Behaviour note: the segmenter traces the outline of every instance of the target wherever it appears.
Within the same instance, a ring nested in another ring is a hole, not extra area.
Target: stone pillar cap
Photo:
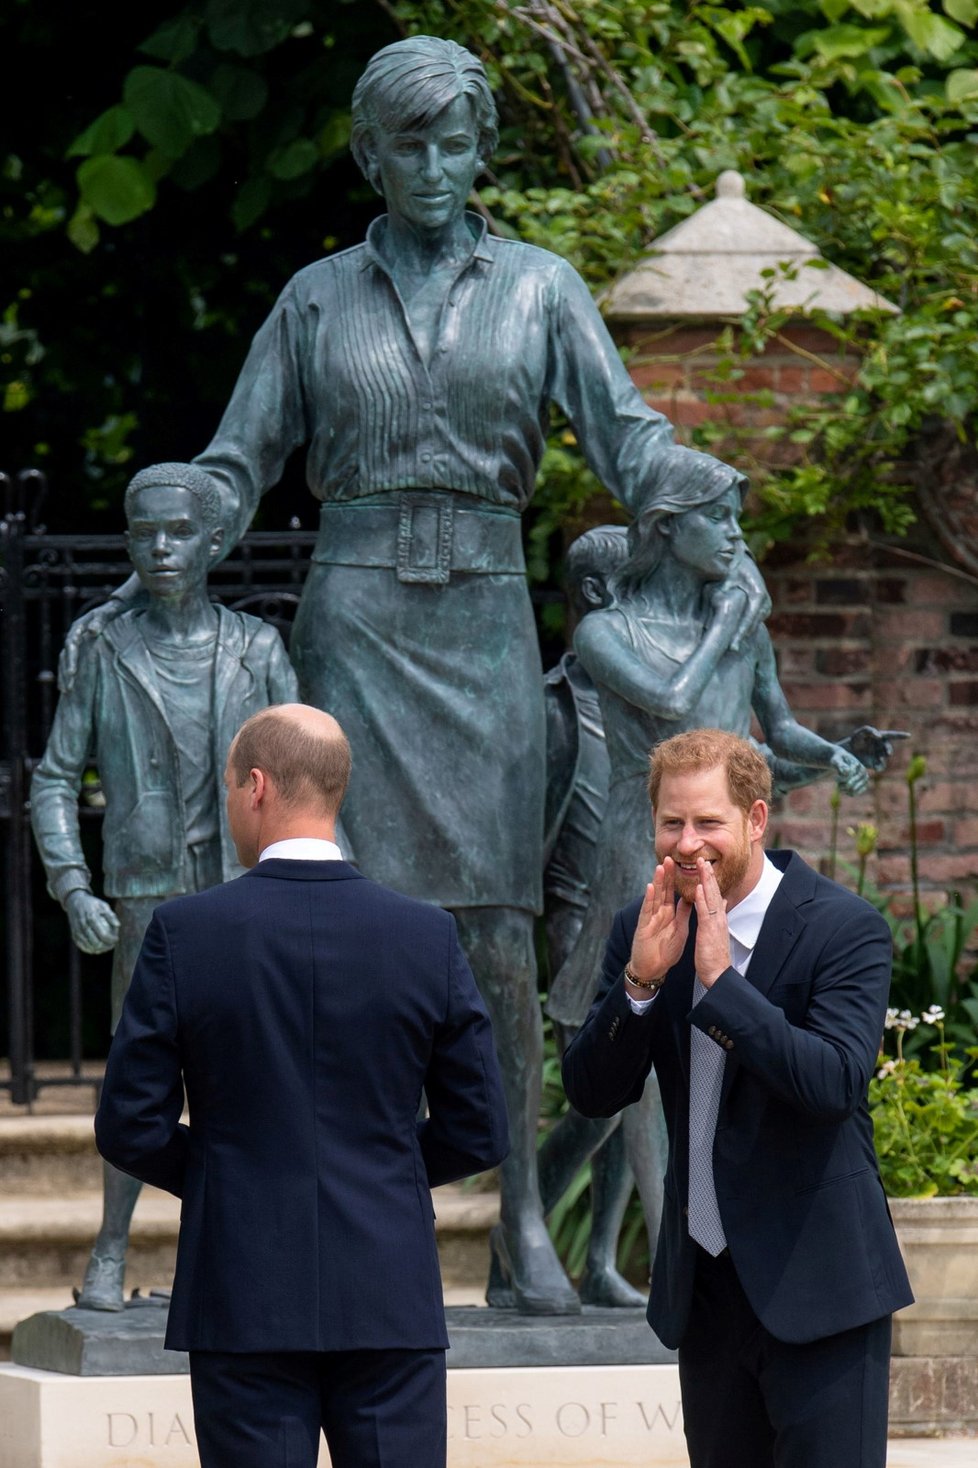
[[[748,304],[748,291],[770,290],[776,307],[802,314],[816,309],[843,315],[866,307],[894,313],[899,308],[841,269],[824,260],[814,243],[749,200],[743,174],[726,169],[716,179],[715,197],[653,242],[652,252],[604,293],[601,304],[607,319],[626,321],[669,319],[726,319],[742,315]],[[780,266],[789,265],[794,278],[780,273]]]

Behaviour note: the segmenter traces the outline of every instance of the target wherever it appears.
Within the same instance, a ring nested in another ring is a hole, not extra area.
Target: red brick
[[[919,571],[912,576],[913,594],[914,600],[917,605],[928,603],[962,610],[967,603],[974,603],[975,599],[974,591],[963,584],[960,578],[938,572],[927,572]]]
[[[782,642],[776,651],[778,668],[782,678],[789,676],[796,679],[811,679],[814,674],[816,652],[814,648],[798,643]]]
[[[721,329],[717,327],[694,327],[682,326],[668,332],[635,330],[624,334],[616,331],[614,335],[618,341],[624,336],[629,345],[650,353],[666,353],[680,357],[716,346]]]
[[[768,625],[776,647],[780,639],[789,637],[834,639],[843,638],[858,638],[868,636],[870,628],[869,617],[864,613],[815,611],[811,612],[780,612],[771,618]]]
[[[652,407],[666,414],[675,425],[697,426],[716,417],[716,410],[700,400],[691,397],[684,393],[667,398],[655,397],[648,399]]]
[[[861,710],[868,705],[870,694],[869,686],[864,682],[850,684],[835,681],[811,685],[784,683],[783,687],[789,703],[796,712],[801,708],[808,710]]]
[[[815,651],[815,667],[818,673],[836,677],[867,675],[873,671],[874,660],[871,650],[867,647],[832,647]]]
[[[875,695],[880,704],[893,708],[900,707],[937,711],[944,708],[945,699],[945,686],[942,680],[919,677],[906,677],[899,679],[878,679],[874,686]]]
[[[916,830],[917,834],[917,840],[920,845],[930,845],[942,843],[946,840],[946,829],[945,822],[940,819],[931,819],[923,820],[918,817]],[[910,832],[909,823],[902,829],[901,836],[902,840],[908,844],[910,843]]]
[[[840,369],[841,374],[823,368],[812,366],[809,376],[809,383],[811,392],[821,394],[839,393],[847,390],[851,384],[852,372],[846,373],[844,369]]]
[[[892,605],[906,604],[908,600],[908,578],[892,577],[877,577],[874,588],[874,592],[877,602]]]
[[[887,889],[893,887],[905,887],[909,885],[911,880],[909,856],[888,853],[880,855],[877,865],[877,879],[881,888]]]
[[[869,585],[866,579],[842,576],[844,577],[819,577],[814,583],[816,602],[820,605],[840,605],[863,606],[869,598]]]
[[[955,821],[953,829],[953,843],[956,848],[962,848],[978,846],[978,816],[971,816]]]
[[[784,365],[779,368],[778,375],[778,390],[782,393],[788,395],[806,395],[810,392],[809,371],[808,366],[790,366]]]
[[[831,334],[816,327],[791,324],[783,328],[782,337],[804,350],[813,352],[827,359],[839,354],[839,347],[837,341]]]
[[[960,647],[952,645],[946,645],[936,648],[918,649],[914,655],[914,665],[917,672],[931,673],[952,671],[971,672],[978,672],[978,646]]]
[[[920,863],[920,876],[922,883],[933,888],[942,888],[959,881],[971,883],[978,879],[978,852],[953,852],[943,854],[929,853],[925,862]]]
[[[951,682],[948,689],[950,704],[955,707],[966,707],[978,704],[978,682],[974,681]]]
[[[635,385],[641,390],[652,389],[662,392],[669,388],[684,385],[686,380],[686,372],[683,363],[643,360],[632,363],[629,367],[629,372]]]
[[[876,617],[881,637],[889,639],[907,639],[930,642],[940,640],[946,633],[946,620],[940,612],[929,610],[892,610],[882,608],[877,610]]]

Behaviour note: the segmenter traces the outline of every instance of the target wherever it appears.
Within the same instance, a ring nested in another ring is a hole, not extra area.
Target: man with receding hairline
[[[228,824],[245,875],[218,888],[161,905],[150,923],[108,1061],[95,1130],[99,1149],[117,1167],[182,1197],[181,1230],[165,1346],[188,1351],[201,1468],[315,1468],[322,1429],[335,1468],[445,1468],[445,1323],[429,1188],[497,1164],[509,1147],[505,1108],[488,1017],[448,914],[369,882],[340,857],[335,827],[351,766],[350,748],[337,720],[317,709],[292,703],[269,708],[245,721],[232,743],[225,771]],[[423,1090],[429,1115],[416,1121]],[[180,1121],[186,1093],[190,1124]]]

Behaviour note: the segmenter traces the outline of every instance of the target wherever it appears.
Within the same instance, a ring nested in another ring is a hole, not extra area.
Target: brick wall
[[[978,887],[978,580],[949,566],[947,554],[921,520],[905,541],[872,544],[854,537],[835,548],[831,563],[809,563],[804,545],[780,547],[767,558],[763,568],[774,606],[770,624],[783,686],[799,721],[836,740],[863,723],[908,730],[911,738],[899,745],[888,770],[862,798],[843,797],[839,818],[839,857],[856,859],[848,828],[866,820],[880,829],[879,849],[870,862],[869,877],[887,891],[910,891],[906,768],[912,753],[927,759],[927,776],[918,784],[920,875],[925,890]],[[842,389],[857,365],[826,332],[795,323],[735,380],[725,382],[719,373],[718,325],[630,327],[615,334],[630,353],[629,371],[649,402],[672,419],[681,438],[709,418],[729,423],[731,436],[713,450],[739,461],[784,459],[791,446],[766,444],[760,429],[782,421],[793,400]],[[815,863],[823,862],[831,842],[830,782],[824,781],[786,796],[773,811],[773,841],[793,846]]]
[[[887,771],[863,797],[842,797],[838,854],[854,861],[854,847],[845,829],[867,820],[880,828],[879,849],[870,864],[870,877],[886,890],[910,891],[906,768],[912,753],[926,758],[926,774],[917,787],[921,886],[935,892],[978,885],[978,583],[940,565],[926,528],[919,526],[906,543],[874,546],[854,538],[837,549],[830,564],[807,563],[800,548],[781,548],[766,560],[763,568],[774,606],[769,626],[777,653],[782,684],[797,719],[828,738],[839,739],[862,723],[907,730],[911,737],[899,745]],[[817,862],[830,847],[830,784],[826,781],[792,793],[778,804],[773,821],[773,837]]]

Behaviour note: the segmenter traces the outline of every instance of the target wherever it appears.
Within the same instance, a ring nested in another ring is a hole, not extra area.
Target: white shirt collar
[[[259,862],[269,859],[308,860],[343,860],[342,854],[338,845],[331,841],[317,838],[288,838],[271,844],[260,853]]]
[[[729,933],[744,949],[752,952],[769,905],[783,877],[782,873],[765,854],[762,870],[758,881],[752,890],[727,914]]]

